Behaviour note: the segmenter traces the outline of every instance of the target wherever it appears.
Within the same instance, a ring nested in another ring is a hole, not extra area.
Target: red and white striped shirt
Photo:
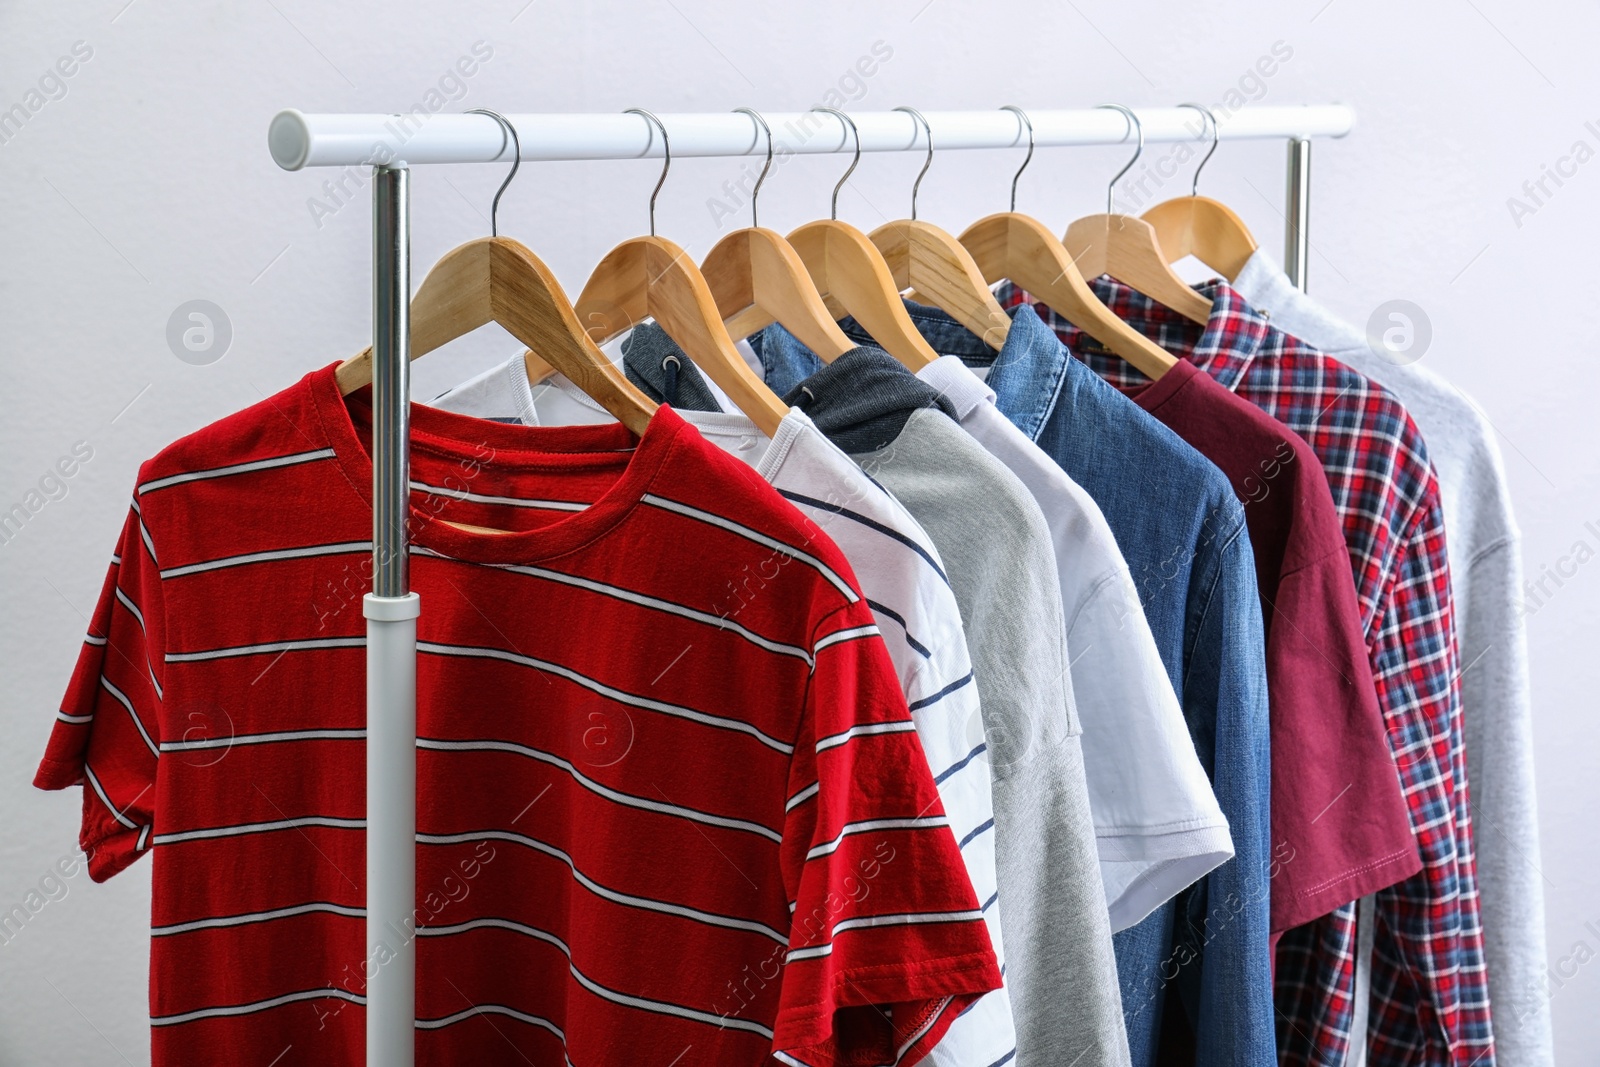
[[[417,936],[417,1053],[421,1065],[525,1059],[535,1064],[915,1063],[968,1003],[1001,983],[981,914],[873,617],[839,551],[744,464],[724,455],[665,407],[638,440],[618,426],[531,429],[414,408],[411,584],[424,603],[418,630],[418,879],[415,930],[393,930],[393,944]],[[154,850],[151,1007],[154,1063],[188,1065],[258,1055],[282,1065],[361,1063],[365,978],[384,958],[364,959],[364,622],[359,601],[370,586],[370,413],[363,394],[342,401],[329,366],[274,397],[177,442],[143,467],[123,535],[36,784],[48,789],[86,782],[81,842],[100,881]],[[439,519],[515,532],[497,535],[462,530]]]

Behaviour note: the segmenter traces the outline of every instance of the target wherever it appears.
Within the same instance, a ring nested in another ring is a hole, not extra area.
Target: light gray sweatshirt
[[[1474,402],[1433,371],[1418,364],[1403,365],[1374,351],[1362,330],[1343,322],[1294,287],[1267,253],[1257,250],[1232,285],[1277,328],[1307,342],[1390,389],[1408,409],[1424,438],[1440,484],[1461,668],[1461,690],[1482,920],[1497,1064],[1501,1067],[1554,1067],[1551,1022],[1544,980],[1546,951],[1519,532],[1512,513],[1509,491],[1493,430]]]

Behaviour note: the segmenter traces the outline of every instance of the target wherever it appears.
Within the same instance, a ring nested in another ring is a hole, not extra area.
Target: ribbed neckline
[[[669,406],[661,405],[640,438],[618,423],[563,427],[534,427],[484,420],[415,403],[410,405],[412,453],[425,453],[463,466],[463,471],[492,461],[496,481],[583,468],[601,470],[622,465],[618,477],[599,498],[583,510],[536,529],[491,535],[456,528],[412,504],[409,534],[412,543],[451,557],[486,563],[512,563],[546,559],[571,551],[609,532],[639,504],[686,424]],[[372,496],[372,461],[358,433],[346,403],[370,409],[370,390],[361,390],[347,398],[340,395],[335,376],[336,362],[305,378],[326,437],[347,477],[370,507]]]

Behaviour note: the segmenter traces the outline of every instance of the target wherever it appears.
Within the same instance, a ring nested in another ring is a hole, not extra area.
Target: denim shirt
[[[984,369],[1002,412],[1055,459],[1102,509],[1133,575],[1153,634],[1233,837],[1236,857],[1114,939],[1125,1019],[1135,1067],[1192,1060],[1200,1067],[1271,1067],[1276,1061],[1269,934],[1269,744],[1265,649],[1253,559],[1242,506],[1216,466],[1070,354],[1030,307],[1015,308],[1012,329],[999,353],[940,310],[907,302],[908,313],[934,349]],[[775,391],[785,393],[821,367],[821,361],[775,325],[751,339]],[[841,323],[853,340],[871,343],[859,324]]]

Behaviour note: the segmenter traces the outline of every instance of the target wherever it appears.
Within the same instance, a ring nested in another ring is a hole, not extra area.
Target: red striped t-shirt
[[[393,930],[394,943],[417,937],[417,1062],[574,1064],[913,1064],[967,1004],[1000,982],[983,921],[870,609],[838,550],[745,465],[724,455],[664,406],[640,439],[616,425],[551,429],[501,425],[419,406],[413,410],[412,588],[420,594],[416,930]],[[329,366],[274,397],[178,441],[143,466],[126,524],[36,784],[47,789],[85,783],[81,841],[97,881],[154,851],[151,988],[154,1063],[360,1064],[366,975],[364,928],[364,593],[371,589],[369,415],[365,392],[342,400]],[[461,530],[440,519],[514,532],[499,535]]]

